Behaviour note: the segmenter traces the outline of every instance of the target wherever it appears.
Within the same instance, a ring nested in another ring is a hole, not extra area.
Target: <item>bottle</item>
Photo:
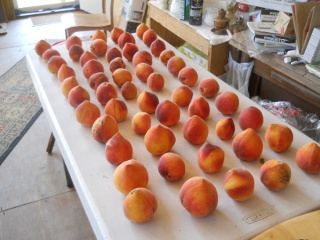
[[[189,20],[190,2],[190,0],[180,0],[180,20]]]
[[[249,16],[250,8],[248,4],[239,3],[238,6],[236,14],[237,17],[241,17],[243,20],[244,24],[248,24],[247,23],[249,20]]]
[[[236,22],[236,17],[234,13],[235,12],[234,7],[235,6],[229,5],[227,8],[226,16],[229,20],[229,26],[231,26],[235,24]]]
[[[180,0],[173,0],[170,6],[170,11],[175,17],[179,18],[180,12]]]
[[[203,4],[203,0],[190,0],[190,7],[189,20],[189,24],[192,25],[200,25],[202,24],[202,20]]]

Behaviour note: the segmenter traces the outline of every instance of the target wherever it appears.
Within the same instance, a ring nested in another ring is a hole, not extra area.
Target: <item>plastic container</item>
[[[208,26],[214,27],[214,20],[218,15],[218,9],[217,7],[209,6],[211,7],[206,7],[203,21],[204,21],[204,23]]]
[[[170,11],[175,17],[179,18],[180,16],[180,0],[173,0],[171,3],[170,7]]]

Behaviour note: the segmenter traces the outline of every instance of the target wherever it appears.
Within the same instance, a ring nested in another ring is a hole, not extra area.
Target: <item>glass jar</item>
[[[238,5],[237,11],[235,15],[237,16],[235,17],[241,17],[243,19],[243,23],[246,24],[249,20],[249,18],[250,8],[248,4],[240,3]]]
[[[167,0],[157,0],[157,3],[158,1],[160,5],[160,9],[166,10],[169,9],[169,1]]]
[[[236,23],[236,17],[234,13],[234,7],[229,5],[227,8],[226,16],[229,20],[229,26],[230,26]]]
[[[214,20],[218,15],[218,8],[211,6],[210,7],[206,7],[204,17],[204,23],[208,26],[209,26],[213,27],[214,25]]]

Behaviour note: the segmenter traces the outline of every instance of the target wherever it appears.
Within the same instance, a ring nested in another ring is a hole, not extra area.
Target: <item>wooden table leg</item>
[[[49,153],[52,153],[52,150],[54,145],[55,139],[53,134],[51,131],[51,133],[47,147],[46,151]]]
[[[251,97],[256,96],[260,96],[261,82],[262,78],[256,74],[252,73],[250,78],[249,85],[249,90],[248,88],[250,96]]]
[[[215,45],[211,45],[208,56],[208,71],[209,71],[217,76],[223,75],[225,72],[225,67],[228,63],[229,51],[230,46],[227,41],[223,43]]]

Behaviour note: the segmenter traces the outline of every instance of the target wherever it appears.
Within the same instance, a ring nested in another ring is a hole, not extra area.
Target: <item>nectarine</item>
[[[232,169],[231,169],[225,174],[224,179],[224,188],[229,197],[237,201],[244,201],[250,198],[252,195],[254,191],[254,179],[252,175],[248,170],[241,168],[234,168]]]
[[[233,150],[236,156],[240,159],[248,161],[253,161],[258,159],[261,154],[263,150],[263,143],[260,137],[255,131],[250,128],[247,129],[237,134],[234,138],[232,144]]]
[[[134,99],[137,95],[138,90],[135,84],[130,81],[125,82],[121,87],[121,91],[120,89],[121,94],[124,98],[125,99],[127,100]]]
[[[110,115],[106,114],[106,115],[101,116],[93,123],[92,128],[92,135],[95,140],[102,143],[107,141],[119,131],[119,127],[117,123],[114,118]]]
[[[201,80],[200,80],[198,88],[199,93],[203,96],[209,98],[213,97],[218,93],[220,88],[219,84],[216,79],[212,78],[205,78]]]
[[[118,44],[121,49],[124,47],[125,43],[134,43],[135,45],[135,39],[133,35],[131,33],[127,32],[123,32],[119,37],[118,40]]]
[[[161,155],[169,151],[174,146],[176,139],[174,134],[172,130],[165,126],[159,125],[158,125],[151,127],[146,133],[144,139],[144,141],[146,148],[151,154],[156,155]]]
[[[213,212],[216,208],[218,203],[218,194],[216,189],[214,185],[208,180],[202,177],[192,177],[185,182],[182,186],[179,193],[180,197],[180,202],[188,212],[197,217],[203,217],[207,216]]]
[[[117,122],[121,122],[125,120],[127,116],[128,112],[128,109],[124,101],[120,99],[116,98],[112,98],[106,103],[105,108],[105,113],[108,114],[109,114],[114,117]]]
[[[178,76],[179,73],[181,69],[183,69],[186,65],[185,61],[181,57],[177,56],[173,56],[168,60],[167,64],[167,68],[170,73],[176,76]]]
[[[188,119],[183,125],[182,132],[184,137],[189,143],[194,144],[203,144],[206,140],[208,136],[209,132],[209,130],[208,126],[204,120],[197,115],[194,115]]]
[[[265,135],[265,140],[271,149],[277,152],[283,152],[289,149],[293,140],[293,134],[291,129],[287,126],[283,124],[270,124],[266,130]]]
[[[140,110],[142,111],[150,114],[155,112],[157,105],[158,107],[159,101],[159,100],[156,94],[147,91],[143,91],[138,97],[137,99],[137,103]]]
[[[239,99],[237,95],[235,93],[227,91],[228,92],[224,92],[217,96],[215,100],[215,104],[218,110],[223,114],[227,115],[232,114],[236,112],[239,106]]]
[[[89,83],[90,88],[93,88],[91,89],[96,90],[101,83],[105,82],[109,82],[109,80],[105,73],[103,72],[98,72],[96,73],[95,73],[90,76],[88,81]]]
[[[238,118],[239,125],[242,130],[244,130],[248,128],[252,128],[253,130],[257,131],[262,127],[264,120],[262,112],[256,107],[252,106],[249,106],[241,111]]]
[[[136,134],[142,135],[144,134],[150,129],[151,125],[151,117],[148,113],[144,112],[139,112],[135,114],[132,119],[132,128]]]
[[[183,85],[174,89],[172,93],[172,98],[173,102],[175,102],[178,106],[183,107],[187,106],[189,105],[191,101],[193,96],[193,92],[191,88],[185,85]]]
[[[219,147],[208,142],[205,142],[199,149],[197,155],[197,161],[199,166],[203,172],[210,173],[215,173],[219,171],[222,167],[224,162],[224,151]]]
[[[204,97],[200,96],[191,101],[188,108],[188,113],[190,117],[194,115],[198,115],[200,117],[204,120],[205,120],[209,117],[210,113],[210,106],[208,102]]]
[[[107,104],[110,99],[116,98],[118,97],[118,93],[116,88],[112,83],[108,82],[103,82],[97,87],[96,92],[96,97],[99,103],[103,105]]]
[[[100,117],[100,110],[96,105],[92,103],[88,100],[85,100],[77,106],[75,112],[77,121],[83,125],[85,126],[92,127],[93,123]]]
[[[35,51],[38,56],[42,57],[43,54],[46,50],[51,49],[51,44],[46,41],[42,39],[43,40],[39,40],[36,44],[35,47]]]
[[[149,190],[145,188],[136,188],[129,192],[125,199],[123,203],[123,208],[125,216],[130,220],[135,223],[143,223],[147,221],[153,216],[157,209],[157,202],[156,198],[153,193]]]
[[[136,188],[142,187],[146,187],[148,183],[149,178],[147,170],[143,164],[138,161],[134,159],[133,159],[128,160],[123,162],[115,169],[113,177],[114,184],[117,190],[124,194],[127,194],[131,191]]]
[[[190,67],[183,67],[178,73],[178,78],[181,83],[190,87],[194,85],[195,85],[198,80],[198,74],[196,70],[194,68]]]
[[[177,154],[169,152],[167,152],[160,157],[158,163],[158,171],[163,178],[169,181],[175,181],[179,180],[184,176],[185,172],[185,164],[182,158]]]
[[[160,102],[157,107],[155,113],[155,115],[158,121],[162,124],[169,127],[174,125],[177,124],[180,118],[180,109],[178,105],[173,102],[169,100],[165,100],[161,102]]]
[[[118,165],[122,163],[131,159],[133,155],[133,149],[131,144],[129,140],[126,139],[123,135],[118,132],[117,132],[107,141],[105,149],[105,156],[108,162],[112,164],[113,165]]]
[[[291,170],[288,164],[280,160],[276,159],[266,161],[261,167],[260,170],[260,179],[264,186],[273,191],[278,191],[283,189],[289,184],[291,177]]]
[[[231,117],[227,117],[218,121],[215,128],[216,133],[219,138],[224,140],[228,140],[232,139],[233,136],[235,132],[235,125],[233,120]]]
[[[309,143],[302,146],[297,150],[295,159],[298,166],[305,172],[315,174],[320,173],[320,148],[318,144],[314,143]]]
[[[68,94],[68,99],[72,107],[76,107],[75,108],[84,101],[86,100],[90,100],[90,95],[88,91],[84,88],[82,86],[78,85],[71,89]]]
[[[142,62],[142,63],[137,64],[136,68],[135,66],[135,73],[138,79],[142,81],[143,82],[147,82],[147,80],[150,74],[151,74],[155,71],[154,70],[149,64],[145,63]]]

